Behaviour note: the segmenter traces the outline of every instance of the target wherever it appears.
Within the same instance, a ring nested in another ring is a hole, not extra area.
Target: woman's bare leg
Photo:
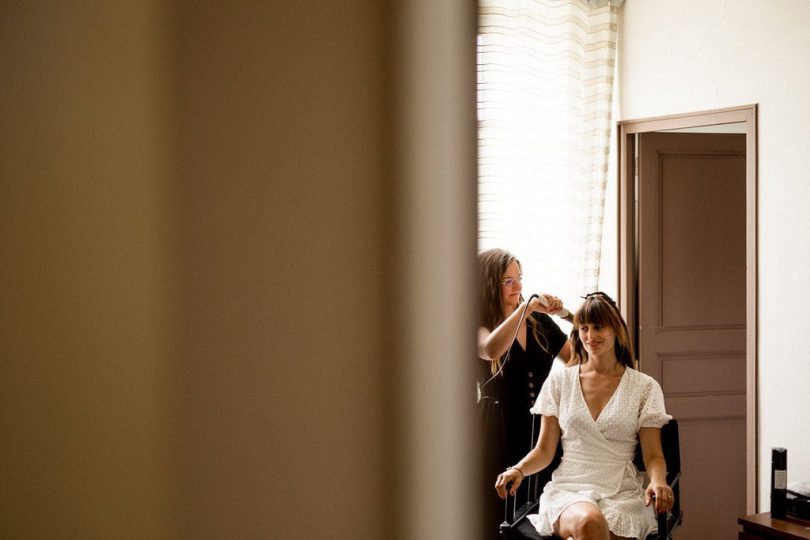
[[[586,502],[572,504],[564,510],[554,527],[554,533],[566,539],[581,540],[633,540],[629,538],[618,536],[609,531],[607,522],[602,512],[596,505]]]
[[[562,512],[555,528],[555,534],[567,539],[572,538],[576,540],[610,540],[611,536],[606,519],[600,509],[594,504],[587,502],[581,502],[570,505]]]

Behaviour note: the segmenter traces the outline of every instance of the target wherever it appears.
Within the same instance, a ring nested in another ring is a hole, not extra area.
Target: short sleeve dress
[[[672,418],[666,413],[661,388],[653,378],[634,369],[626,368],[614,393],[595,421],[591,415],[582,393],[578,365],[553,372],[548,378],[533,409],[533,413],[557,417],[561,428],[562,460],[540,497],[539,513],[528,517],[541,535],[550,535],[554,525],[565,508],[576,502],[591,502],[602,510],[611,532],[621,537],[644,538],[657,529],[653,508],[644,506],[642,476],[633,463],[638,431],[643,427],[661,428]]]

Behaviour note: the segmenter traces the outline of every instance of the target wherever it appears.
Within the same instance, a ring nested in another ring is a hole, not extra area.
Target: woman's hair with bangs
[[[606,326],[614,330],[616,337],[614,347],[617,360],[622,365],[635,369],[635,361],[633,348],[629,336],[626,324],[614,300],[604,293],[596,292],[586,296],[583,303],[574,315],[573,328],[570,335],[573,353],[569,365],[581,364],[587,361],[588,355],[580,338],[578,329],[582,324]]]

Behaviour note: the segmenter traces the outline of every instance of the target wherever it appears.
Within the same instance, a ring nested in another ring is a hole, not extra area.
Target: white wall
[[[759,274],[759,510],[769,510],[770,448],[778,445],[788,448],[788,480],[810,480],[810,431],[805,412],[810,409],[810,359],[803,345],[806,341],[807,297],[803,292],[810,277],[810,251],[806,234],[810,227],[810,127],[810,3],[805,0],[678,0],[629,0],[624,4],[620,51],[621,119],[633,119],[759,103],[759,182],[758,186]]]

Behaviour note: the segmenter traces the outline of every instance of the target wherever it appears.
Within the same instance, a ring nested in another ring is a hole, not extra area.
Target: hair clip
[[[594,296],[599,296],[605,298],[609,303],[615,307],[617,307],[616,302],[607,294],[601,291],[596,291],[587,294],[581,298],[586,300]]]

